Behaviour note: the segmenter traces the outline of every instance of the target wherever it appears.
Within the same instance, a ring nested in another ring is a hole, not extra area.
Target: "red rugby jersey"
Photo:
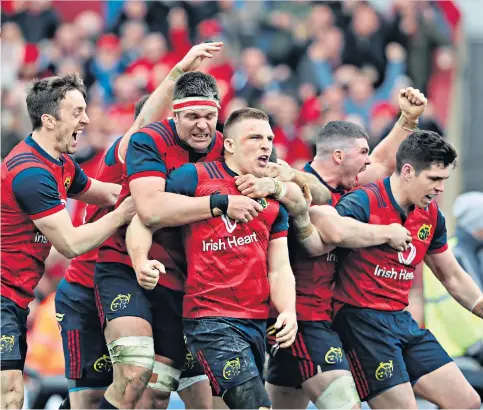
[[[390,184],[390,177],[360,188],[348,194],[341,199],[336,207],[339,214],[372,224],[385,225],[398,222],[411,232],[412,242],[407,252],[399,252],[386,245],[367,248],[345,250],[340,253],[337,268],[336,284],[334,292],[334,303],[336,310],[344,303],[359,307],[388,311],[396,311],[404,309],[408,304],[408,298],[417,265],[421,263],[427,253],[440,253],[448,248],[445,219],[434,200],[425,209],[413,208],[406,214],[395,201]]]
[[[29,136],[15,147],[5,159],[1,168],[1,190],[2,194],[1,209],[1,290],[2,296],[9,298],[22,308],[26,308],[34,298],[33,292],[44,271],[44,264],[52,246],[48,239],[37,229],[33,221],[56,213],[64,209],[68,197],[78,195],[88,190],[91,182],[79,166],[70,156],[63,154],[58,160],[52,157]]]
[[[118,204],[130,195],[129,182],[134,179],[151,176],[166,178],[169,173],[187,163],[201,161],[213,161],[221,158],[223,147],[223,135],[217,131],[207,153],[201,154],[194,152],[177,134],[173,119],[166,119],[162,121],[150,124],[131,136],[127,152],[121,193]],[[186,262],[179,228],[168,228],[157,231],[153,237],[153,244],[148,257],[158,260],[165,266],[166,274],[160,275],[159,284],[177,291],[184,291],[184,277],[186,273]],[[100,248],[98,262],[116,262],[132,266],[125,244],[125,229],[119,229],[116,234],[107,240]]]
[[[288,223],[288,213],[277,201],[268,198],[259,200],[264,209],[258,216],[248,223],[240,224],[225,215],[191,224],[183,228],[183,232],[188,268],[188,276],[185,289],[183,316],[188,318],[211,317],[209,316],[254,319],[266,319],[268,315],[270,293],[267,264],[267,254],[269,241],[287,235]],[[223,162],[206,162],[199,164],[188,164],[170,174],[167,180],[167,191],[197,197],[215,194],[241,195],[235,183],[235,173]]]
[[[64,277],[68,282],[77,283],[89,288],[94,288],[94,277],[95,265],[98,255],[98,247],[88,252],[73,259],[66,271]],[[100,163],[96,176],[97,180],[110,183],[121,184],[122,178],[122,164],[119,157],[119,145],[122,139],[122,137],[113,143],[113,144],[105,153]],[[92,204],[86,207],[84,219],[84,223],[90,223],[99,219],[112,210],[109,206],[102,208]]]

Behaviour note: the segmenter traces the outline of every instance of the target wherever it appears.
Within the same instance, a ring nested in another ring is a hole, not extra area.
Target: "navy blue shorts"
[[[96,306],[96,296],[94,290],[76,283],[70,283],[63,278],[57,289],[55,298],[56,318],[61,331],[64,354],[66,378],[76,380],[74,389],[83,389],[109,386],[112,381],[112,366]]]
[[[302,383],[314,376],[318,373],[318,366],[323,372],[333,370],[350,370],[339,336],[332,330],[330,322],[324,321],[298,321],[298,332],[295,342],[288,349],[278,349],[275,354],[270,354],[267,371],[267,381],[272,385],[300,388]],[[267,348],[270,353],[271,348],[275,343],[275,335],[268,335],[267,340]],[[268,329],[275,323],[276,319],[269,319],[267,325]]]
[[[208,317],[196,319],[184,319],[183,323],[189,349],[201,364],[210,381],[215,394],[220,396],[226,391],[256,377],[263,379],[263,370],[265,359],[265,342],[266,320],[237,319],[218,317]]]
[[[109,321],[119,317],[131,316],[142,318],[151,324],[153,333],[155,353],[173,360],[178,368],[182,369],[187,353],[183,337],[182,316],[182,309],[183,293],[159,285],[154,289],[150,291],[141,288],[137,281],[135,271],[129,266],[119,263],[96,263],[95,283],[98,294],[98,307],[102,322]]]
[[[27,343],[26,338],[27,328],[26,326],[29,309],[24,309],[20,307],[11,300],[1,296],[1,334],[0,343],[1,365],[1,370],[21,370],[23,373],[27,350]]]
[[[390,388],[403,383],[410,382],[414,385],[419,378],[453,361],[428,329],[421,329],[408,311],[387,312],[370,309],[362,309],[346,305],[337,313],[332,326],[338,333],[343,343],[361,400],[365,401],[373,398]]]

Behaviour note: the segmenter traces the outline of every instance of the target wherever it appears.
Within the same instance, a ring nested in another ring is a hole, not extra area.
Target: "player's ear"
[[[51,115],[47,114],[43,114],[41,117],[42,124],[47,128],[47,129],[52,130],[55,128],[56,123],[56,119]]]
[[[234,154],[235,150],[234,144],[234,140],[230,138],[225,138],[224,141],[224,150],[232,154]]]
[[[175,124],[178,124],[179,120],[179,113],[174,113],[173,118],[173,122],[174,120]]]
[[[344,158],[344,153],[342,150],[338,149],[336,150],[334,150],[332,155],[335,162],[340,165],[343,162]]]
[[[415,175],[416,173],[414,168],[411,164],[405,163],[407,164],[404,164],[401,171],[401,175],[402,175],[404,179],[408,180],[412,179]]]

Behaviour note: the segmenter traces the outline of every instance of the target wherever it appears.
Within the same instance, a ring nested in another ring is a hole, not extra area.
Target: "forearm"
[[[336,245],[340,247],[349,248],[363,248],[381,245],[389,241],[388,225],[374,225],[360,222],[348,217],[341,217],[339,228],[340,232],[340,239]]]
[[[72,235],[68,235],[69,238],[66,250],[67,254],[60,249],[57,249],[65,256],[71,258],[81,255],[99,246],[107,239],[113,235],[125,222],[124,218],[114,210],[95,222],[82,225],[73,229]]]
[[[302,188],[306,183],[309,187],[312,198],[312,205],[324,205],[328,203],[331,199],[331,194],[328,188],[318,180],[316,176],[308,173],[295,170],[295,177],[293,181],[295,183]]]
[[[116,184],[112,183],[101,182],[95,179],[91,179],[91,186],[86,192],[82,194],[77,196],[73,196],[73,198],[89,204],[98,205],[96,206],[103,207],[114,206],[118,199],[121,189],[121,185]]]
[[[281,268],[277,271],[269,272],[270,293],[271,301],[279,313],[286,312],[295,312],[296,308],[296,302],[295,279],[289,264],[285,267]]]
[[[329,246],[323,241],[319,231],[312,223],[309,216],[308,211],[306,214],[298,216],[292,219],[292,228],[299,243],[310,256],[315,257],[328,253],[334,248]]]
[[[148,259],[149,251],[152,245],[152,231],[142,223],[138,215],[135,215],[127,230],[126,237],[126,246],[134,268],[137,271]]]
[[[441,282],[455,300],[463,307],[470,311],[473,309],[473,313],[483,319],[483,305],[480,301],[480,307],[474,305],[482,296],[482,292],[469,275],[462,268],[458,267],[456,272],[447,279],[442,279]]]
[[[182,195],[166,192],[159,191],[145,203],[138,203],[134,197],[136,209],[141,220],[144,224],[153,229],[161,229],[161,228],[182,226],[204,220],[212,217],[210,206],[210,196],[198,197],[189,197]]]
[[[306,213],[308,206],[306,201],[299,186],[292,182],[285,182],[285,192],[282,198],[278,200],[281,204],[285,206],[290,216],[294,217],[298,215]]]

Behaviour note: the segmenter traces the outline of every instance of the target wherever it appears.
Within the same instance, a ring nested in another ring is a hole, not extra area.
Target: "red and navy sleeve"
[[[366,192],[362,189],[357,189],[345,195],[340,199],[335,208],[340,215],[344,217],[350,217],[361,222],[366,223],[369,221],[370,215],[370,207],[369,198]]]
[[[287,235],[289,224],[289,216],[287,211],[284,206],[280,204],[278,213],[276,218],[274,222],[271,227],[269,240],[276,239],[282,237],[286,237]]]
[[[166,178],[167,170],[165,163],[162,158],[158,148],[152,137],[143,132],[137,132],[130,137],[125,161],[126,163],[127,174],[129,181],[142,177],[157,176],[164,178]]]
[[[428,249],[428,253],[431,254],[442,253],[448,249],[447,238],[447,232],[446,227],[445,218],[440,210],[438,208],[437,221],[435,231],[432,239]]]
[[[69,188],[68,193],[69,196],[74,196],[79,195],[87,191],[91,185],[91,181],[89,177],[84,172],[76,161],[73,161],[75,168],[75,173],[72,184]]]
[[[16,200],[22,210],[29,215],[32,220],[34,220],[54,214],[65,208],[65,206],[61,201],[60,195],[57,182],[52,174],[44,168],[31,167],[24,170],[15,176],[12,182],[12,189]]]
[[[188,196],[194,196],[198,183],[198,175],[196,167],[194,164],[186,164],[171,172],[168,177],[166,181],[166,192],[175,193]]]

